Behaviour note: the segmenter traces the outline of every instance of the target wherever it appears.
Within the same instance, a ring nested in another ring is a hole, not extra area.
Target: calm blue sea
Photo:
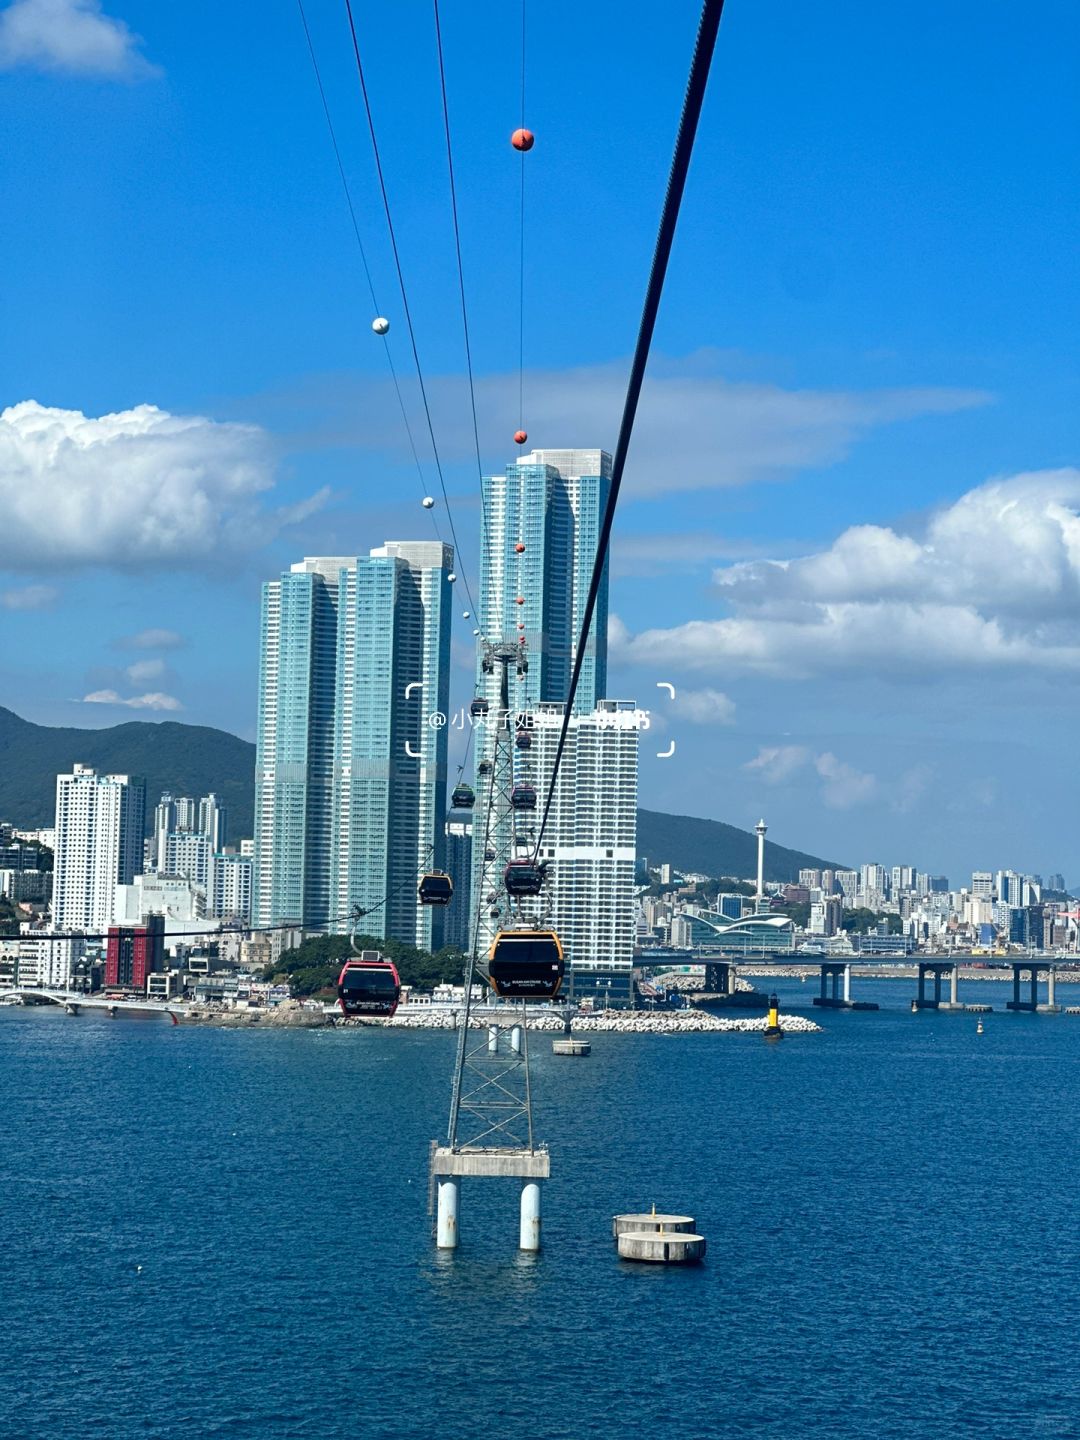
[[[226,1032],[25,1009],[0,1009],[0,1433],[2,1437],[439,1437],[817,1437],[1048,1437],[1080,1435],[1080,1017],[989,1016],[979,1038],[974,1017],[907,1013],[912,982],[864,986],[881,1013],[824,1015],[825,1033],[770,1045],[757,1036],[597,1037],[589,1060],[555,1059],[544,1036],[533,1042],[539,1127],[554,1156],[539,1259],[516,1254],[516,1184],[487,1181],[462,1186],[462,1248],[450,1259],[434,1251],[427,1212],[427,1143],[444,1130],[454,1037],[402,1032]],[[710,1242],[707,1264],[691,1271],[630,1267],[614,1257],[610,1215],[653,1203],[693,1214]],[[1004,1007],[1005,987],[984,985],[965,992]],[[783,994],[808,1007],[813,986],[784,982]]]

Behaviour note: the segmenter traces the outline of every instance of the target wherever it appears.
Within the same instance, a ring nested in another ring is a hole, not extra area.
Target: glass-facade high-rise
[[[355,558],[306,558],[263,587],[260,635],[260,673],[256,771],[254,924],[264,926],[290,921],[314,929],[327,929],[330,921],[330,867],[335,725],[338,597],[340,573],[356,566]]]
[[[430,911],[417,905],[416,884],[420,870],[438,865],[442,857],[446,772],[446,731],[428,723],[429,714],[447,711],[453,550],[437,542],[391,542],[361,558],[307,559],[263,590],[255,838],[255,924],[268,925],[294,920],[308,929],[342,930],[354,905],[370,912],[363,922],[365,932],[428,946],[438,941]]]
[[[335,908],[342,915],[355,905],[372,912],[364,927],[367,933],[403,939],[427,949],[441,945],[441,915],[417,904],[416,883],[424,869],[443,868],[447,759],[447,731],[430,719],[449,710],[449,659],[453,550],[440,542],[387,542],[341,576],[339,601],[337,722],[332,866]]]
[[[503,475],[484,477],[479,622],[483,637],[492,641],[515,641],[524,636],[529,660],[527,693],[531,703],[566,700],[610,482],[612,457],[603,450],[536,450],[507,467]],[[590,712],[607,688],[608,573],[605,565],[574,708]],[[495,703],[497,684],[481,673],[478,656],[477,689]]]

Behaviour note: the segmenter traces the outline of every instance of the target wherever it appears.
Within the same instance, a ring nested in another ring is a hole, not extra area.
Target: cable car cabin
[[[537,799],[535,788],[528,784],[517,784],[511,789],[510,802],[512,808],[518,810],[535,810]]]
[[[440,871],[435,871],[424,874],[418,887],[418,895],[422,905],[443,906],[450,904],[453,894],[453,884],[449,875]]]
[[[526,731],[523,730],[518,732],[515,742],[516,746],[519,750],[529,750],[532,746],[532,736]]]
[[[564,974],[564,958],[562,946],[556,934],[550,931],[512,930],[499,932],[493,941],[488,957],[488,979],[492,989],[499,997],[543,1000],[557,998]]]
[[[489,712],[490,708],[490,702],[484,697],[475,697],[470,704],[470,715],[475,718],[485,717]]]
[[[452,792],[451,799],[452,808],[463,809],[472,809],[475,805],[476,798],[475,793],[471,786],[462,783],[455,786]]]
[[[491,761],[483,760],[479,763],[478,770],[479,775],[484,776],[491,775],[493,767]]]
[[[511,860],[504,871],[504,883],[507,894],[512,897],[523,896],[535,896],[541,894],[545,877],[543,868],[535,864],[530,860]]]
[[[368,1015],[390,1017],[395,1013],[400,997],[400,978],[393,963],[372,951],[346,961],[339,975],[337,988],[340,1007],[346,1016]]]

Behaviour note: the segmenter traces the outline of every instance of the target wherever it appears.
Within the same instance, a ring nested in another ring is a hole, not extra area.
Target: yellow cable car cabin
[[[449,904],[453,895],[453,885],[450,876],[440,870],[424,874],[418,887],[418,894],[421,904],[428,906],[444,906]]]
[[[490,949],[487,966],[489,983],[494,993],[503,998],[550,1000],[558,997],[564,973],[564,952],[558,937],[553,931],[527,930],[510,930],[497,933]]]

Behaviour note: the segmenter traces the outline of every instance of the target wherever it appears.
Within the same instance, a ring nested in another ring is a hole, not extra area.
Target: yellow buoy
[[[773,993],[769,998],[768,1022],[764,1033],[766,1038],[771,1039],[782,1038],[784,1033],[779,1021],[779,1006],[777,994]]]

